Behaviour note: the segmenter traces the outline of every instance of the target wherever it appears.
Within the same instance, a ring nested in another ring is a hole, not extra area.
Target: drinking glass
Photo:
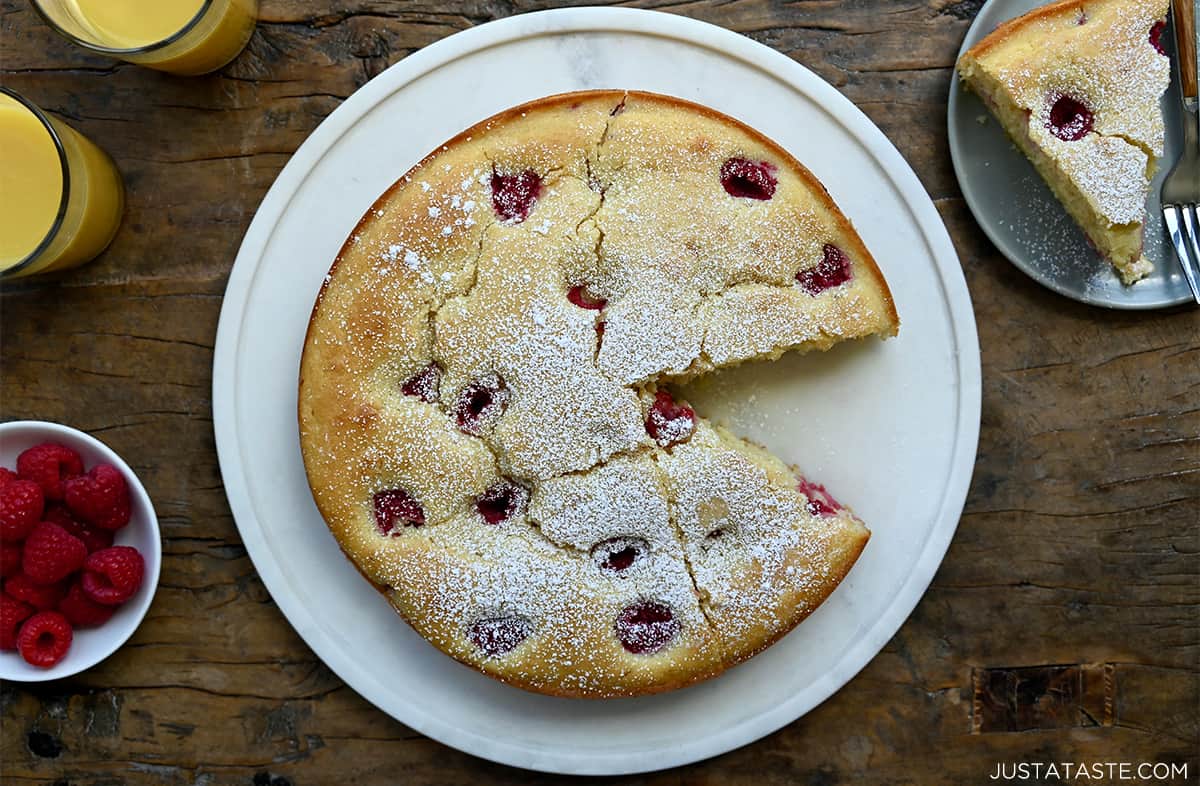
[[[34,6],[50,26],[69,40],[86,49],[130,62],[179,75],[195,75],[211,72],[225,65],[240,53],[253,33],[258,9],[258,0],[33,0]]]
[[[124,208],[124,192],[121,177],[113,161],[99,147],[58,118],[52,117],[11,89],[0,87],[0,280],[65,269],[91,260],[107,247],[117,231]]]

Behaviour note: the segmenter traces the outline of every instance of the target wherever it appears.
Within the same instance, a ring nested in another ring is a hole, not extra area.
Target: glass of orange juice
[[[243,49],[253,33],[259,0],[33,0],[34,6],[51,26],[71,41],[89,50],[141,65],[180,75],[195,75],[211,72],[227,64]]]
[[[0,86],[0,280],[73,267],[94,258],[113,240],[124,209],[124,193],[121,178],[112,160],[92,142],[59,119],[51,117],[16,92]]]

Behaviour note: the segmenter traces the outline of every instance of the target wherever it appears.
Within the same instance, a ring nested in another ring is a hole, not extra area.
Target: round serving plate
[[[1173,68],[1170,86],[1160,100],[1166,126],[1164,154],[1152,183],[1146,207],[1144,255],[1155,264],[1152,273],[1132,286],[1123,284],[1112,265],[1100,256],[1028,160],[1012,142],[978,96],[952,77],[948,106],[948,138],[954,170],[965,199],[981,228],[1001,253],[1035,281],[1064,296],[1084,303],[1119,309],[1155,309],[1191,302],[1192,295],[1163,228],[1160,198],[1161,183],[1182,151],[1180,92],[1177,75]],[[959,56],[1005,21],[1045,4],[1046,0],[987,0],[964,37]],[[1167,29],[1161,40],[1170,47],[1174,41],[1173,32]]]
[[[648,771],[693,762],[751,742],[793,721],[833,694],[877,653],[911,613],[940,563],[960,517],[974,461],[980,414],[979,352],[972,308],[955,251],[932,203],[914,174],[877,127],[831,86],[783,55],[727,30],[665,13],[587,8],[534,13],[497,21],[453,35],[400,61],[352,95],[315,130],[277,177],[247,232],[228,283],[216,341],[213,390],[217,448],[230,505],[250,556],[277,604],[315,653],[350,686],[397,720],[448,745],[501,763],[557,773],[612,774]],[[891,285],[903,323],[898,339],[842,345],[827,353],[729,370],[696,387],[693,398],[708,413],[817,477],[871,525],[874,537],[845,582],[807,621],[765,653],[703,685],[652,697],[604,701],[557,699],[510,688],[456,663],[416,635],[340,553],[311,500],[300,454],[296,417],[298,364],[311,308],[331,262],[361,215],[392,182],[443,141],[500,110],[543,95],[591,88],[629,88],[675,95],[725,112],[768,134],[813,170],[860,231]]]

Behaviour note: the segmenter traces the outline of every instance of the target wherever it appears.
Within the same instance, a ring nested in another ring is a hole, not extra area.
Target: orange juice
[[[67,5],[81,25],[92,32],[96,40],[120,49],[134,49],[163,41],[184,28],[204,8],[203,0],[112,0],[69,0]]]
[[[81,46],[128,61],[177,74],[190,75],[211,72],[228,63],[242,50],[253,33],[257,11],[257,0],[34,0],[35,6],[57,30]]]
[[[110,158],[88,139],[57,119],[48,117],[9,91],[0,92],[0,277],[9,278],[71,267],[92,259],[108,245],[117,231],[124,204],[124,194],[119,174]]]
[[[5,270],[21,262],[35,250],[49,234],[56,221],[63,194],[63,172],[57,147],[52,136],[41,121],[21,103],[5,94],[0,94],[0,148],[2,159],[0,167],[0,270]]]

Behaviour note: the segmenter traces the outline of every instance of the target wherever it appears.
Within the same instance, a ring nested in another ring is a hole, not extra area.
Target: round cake
[[[416,631],[440,650],[493,677],[529,690],[562,696],[615,697],[669,690],[710,677],[766,648],[812,612],[843,579],[870,537],[866,526],[824,489],[764,450],[699,417],[673,384],[745,361],[828,347],[845,339],[896,334],[898,320],[887,285],[862,241],[813,175],[776,144],[730,117],[678,99],[640,92],[590,91],[547,97],[501,113],[458,135],[414,167],[370,208],[335,261],[314,308],[300,368],[299,421],[303,457],[316,505],[346,555]]]

